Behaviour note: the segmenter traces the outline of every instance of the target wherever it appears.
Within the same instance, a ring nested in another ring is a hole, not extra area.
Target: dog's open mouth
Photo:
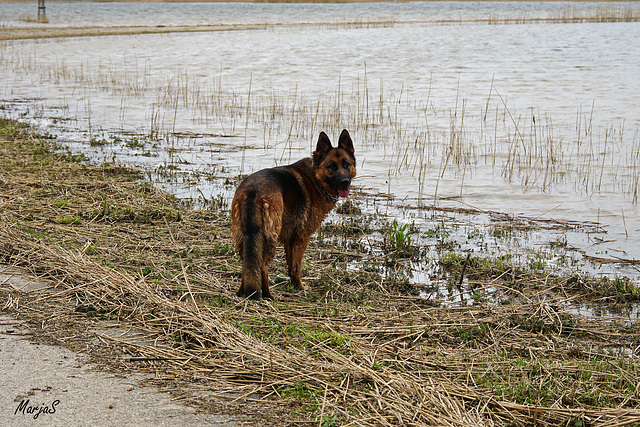
[[[349,193],[349,189],[347,187],[346,189],[342,189],[338,190],[338,193],[339,197],[344,197],[342,198],[348,197]]]

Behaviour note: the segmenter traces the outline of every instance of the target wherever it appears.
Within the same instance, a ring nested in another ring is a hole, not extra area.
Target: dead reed
[[[501,175],[508,182],[520,185],[524,190],[546,192],[568,184],[579,194],[622,194],[635,204],[638,196],[638,156],[640,141],[639,129],[625,129],[624,124],[593,124],[594,106],[587,112],[578,107],[575,126],[556,123],[546,112],[530,109],[524,112],[513,109],[492,82],[486,102],[479,113],[470,110],[460,93],[451,108],[436,108],[429,99],[417,102],[406,87],[394,88],[386,86],[383,81],[371,82],[365,68],[362,76],[351,82],[338,81],[335,90],[328,89],[319,93],[305,93],[297,88],[286,90],[252,86],[252,81],[230,84],[224,81],[222,71],[216,76],[193,75],[183,68],[168,73],[147,61],[142,64],[135,58],[123,58],[122,63],[104,64],[73,63],[63,60],[47,63],[29,49],[16,49],[6,44],[0,46],[0,66],[8,72],[34,75],[44,82],[70,85],[78,90],[98,91],[120,99],[120,120],[124,129],[131,110],[148,121],[143,131],[150,140],[172,152],[182,149],[191,150],[192,139],[183,137],[191,128],[216,129],[224,136],[261,138],[264,150],[279,150],[281,162],[287,161],[286,154],[297,148],[305,148],[320,128],[332,134],[338,132],[337,123],[356,132],[363,148],[383,157],[388,165],[388,186],[399,176],[413,179],[421,200],[432,182],[455,179],[460,182],[460,195],[464,194],[466,177],[487,173]],[[87,120],[91,118],[90,95],[84,100]],[[433,196],[437,200],[442,187],[437,184]],[[147,111],[141,114],[138,105],[146,105]]]
[[[115,369],[154,372],[189,401],[201,401],[203,390],[212,398],[266,404],[280,417],[278,423],[296,425],[436,425],[443,426],[494,425],[628,425],[640,422],[639,362],[637,355],[638,320],[612,321],[581,316],[562,309],[568,301],[583,299],[613,284],[578,276],[556,277],[524,271],[496,261],[473,260],[463,263],[453,254],[442,264],[456,281],[462,270],[478,303],[468,306],[448,306],[415,295],[416,289],[376,273],[379,268],[399,268],[403,261],[390,249],[377,251],[353,250],[361,234],[341,245],[313,242],[303,267],[314,289],[307,294],[291,293],[285,284],[276,285],[277,300],[253,304],[233,296],[239,280],[239,266],[230,244],[228,212],[220,210],[198,211],[181,206],[176,199],[144,183],[136,171],[110,166],[90,166],[76,156],[52,152],[52,144],[13,122],[2,121],[0,145],[0,260],[51,283],[51,289],[43,293],[22,293],[0,286],[4,309],[36,320],[45,335],[92,353],[98,361]],[[503,305],[483,304],[482,295],[499,289],[518,297]],[[137,330],[136,336],[100,333],[96,320],[117,330]],[[613,295],[634,295],[634,288],[619,282]],[[284,273],[283,263],[276,263],[277,273]],[[97,335],[101,344],[87,345]]]

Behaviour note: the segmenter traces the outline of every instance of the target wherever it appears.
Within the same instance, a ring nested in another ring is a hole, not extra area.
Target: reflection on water
[[[472,208],[482,217],[470,223],[492,224],[494,211],[533,222],[558,220],[563,226],[543,228],[517,243],[536,249],[541,243],[559,241],[591,259],[640,259],[639,217],[637,203],[640,174],[640,107],[637,102],[640,26],[636,23],[610,23],[495,25],[468,22],[463,25],[436,25],[432,22],[549,18],[571,12],[573,16],[604,7],[602,3],[522,2],[431,2],[334,5],[86,3],[52,3],[46,11],[52,25],[202,25],[258,23],[308,24],[258,30],[4,42],[0,46],[0,93],[4,115],[33,120],[76,148],[105,161],[128,162],[176,177],[176,169],[194,173],[166,187],[182,195],[213,197],[231,192],[211,183],[213,177],[233,177],[309,155],[320,129],[334,136],[344,127],[354,134],[359,165],[356,186],[387,201],[386,213],[430,226],[428,219],[407,211],[407,207]],[[37,25],[22,22],[25,4],[0,3],[0,21],[6,25]],[[358,22],[388,23],[384,25],[351,25]],[[630,7],[609,2],[606,7]]]

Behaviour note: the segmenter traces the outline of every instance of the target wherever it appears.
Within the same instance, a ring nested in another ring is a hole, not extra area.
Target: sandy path
[[[214,425],[221,427],[237,426],[245,421],[241,416],[200,413],[194,408],[181,405],[172,400],[170,395],[152,387],[142,387],[141,383],[149,376],[138,374],[124,376],[104,371],[98,371],[96,367],[86,363],[86,356],[58,346],[34,343],[30,338],[31,332],[28,324],[0,310],[0,425],[23,426],[41,425],[45,426],[133,426]],[[0,282],[2,287],[27,292],[45,291],[48,285],[21,276],[16,270],[0,265]],[[20,301],[0,301],[0,306],[16,304]]]

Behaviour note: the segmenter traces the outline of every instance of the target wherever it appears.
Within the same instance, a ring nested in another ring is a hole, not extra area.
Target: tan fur
[[[232,223],[231,230],[237,251],[243,263],[242,280],[237,295],[258,299],[262,297],[271,298],[268,279],[268,267],[274,256],[277,241],[284,246],[289,276],[293,285],[300,289],[307,289],[300,279],[302,258],[311,237],[317,230],[328,212],[335,207],[338,194],[346,194],[356,172],[353,145],[348,132],[343,129],[338,147],[332,147],[327,135],[321,132],[313,158],[306,158],[287,166],[262,170],[247,177],[237,188],[232,204]]]

